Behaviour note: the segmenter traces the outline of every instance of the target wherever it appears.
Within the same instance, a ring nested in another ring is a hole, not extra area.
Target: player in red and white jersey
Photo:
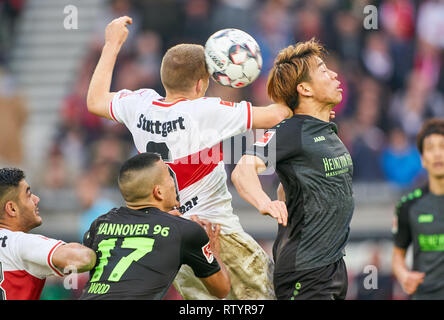
[[[25,179],[23,171],[13,168],[2,168],[0,172],[0,300],[34,300],[39,299],[47,277],[53,275],[63,277],[65,268],[82,272],[90,270],[95,264],[96,257],[94,251],[77,243],[66,243],[60,240],[51,239],[40,235],[26,233],[43,223],[38,210],[39,198],[31,192],[30,188]]]
[[[231,206],[231,197],[226,184],[227,177],[224,167],[220,143],[225,139],[255,128],[270,128],[293,114],[286,105],[275,104],[265,107],[254,107],[248,102],[233,103],[223,101],[219,98],[204,98],[209,82],[209,76],[206,65],[203,46],[198,45],[182,44],[169,49],[163,58],[161,68],[161,79],[166,91],[165,98],[150,89],[141,89],[136,91],[122,90],[116,93],[110,91],[111,78],[117,55],[128,33],[126,24],[131,22],[131,18],[123,17],[110,22],[106,30],[106,40],[101,57],[92,78],[88,94],[88,110],[97,115],[125,124],[132,134],[135,145],[139,152],[158,152],[175,173],[179,190],[181,210],[185,217],[197,215],[221,226],[221,258],[228,268],[233,289],[227,299],[274,299],[271,276],[273,266],[272,261],[264,251],[249,235],[244,232]],[[183,267],[179,273],[175,283],[183,297],[187,299],[208,299],[212,298],[190,270]],[[274,217],[280,216],[285,210],[277,202],[272,204],[270,215]]]

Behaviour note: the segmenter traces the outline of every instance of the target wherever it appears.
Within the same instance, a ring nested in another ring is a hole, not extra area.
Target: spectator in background
[[[80,137],[83,144],[87,145],[89,144],[103,135],[103,119],[85,111],[86,105],[86,99],[88,88],[89,75],[84,72],[75,84],[73,92],[64,99],[61,111],[61,132],[65,132],[66,135],[69,135],[68,131],[81,132]]]
[[[12,75],[0,67],[0,150],[0,162],[9,165],[21,165],[24,159],[23,160],[24,153],[22,141],[22,136],[25,123],[27,119],[28,113],[24,100],[21,96],[16,87]]]
[[[188,0],[190,1],[185,1],[184,8],[185,19],[184,24],[183,34],[184,34],[183,42],[187,43],[191,43],[204,44],[208,38],[209,34],[208,31],[211,30],[211,26],[209,17],[210,15],[211,2],[206,0]]]
[[[160,72],[159,67],[162,57],[162,41],[159,35],[155,32],[147,30],[139,34],[136,39],[136,59],[138,67],[141,71],[140,78],[141,86],[143,87],[156,88],[160,90],[161,86],[159,85],[160,81]]]
[[[439,117],[444,116],[444,96],[434,88],[431,83],[431,79],[417,70],[413,70],[406,82],[406,88],[396,92],[391,103],[388,115],[391,121],[400,125],[404,131],[408,136],[410,141],[414,141],[416,135],[422,125],[424,119],[432,117]]]
[[[404,80],[408,75],[413,63],[414,47],[415,11],[412,1],[408,0],[384,0],[380,7],[381,17],[380,21],[383,28],[383,32],[389,37],[390,52],[392,56],[393,68],[393,75],[391,85],[391,89],[399,89],[403,84]]]
[[[288,8],[289,6],[288,1],[279,1],[267,0],[257,13],[257,26],[252,34],[260,46],[263,60],[262,75],[267,76],[269,71],[273,65],[274,59],[280,50],[288,46],[289,44],[294,43],[292,35],[291,25],[291,21]]]
[[[372,32],[367,38],[365,42],[365,46],[362,52],[362,60],[367,72],[377,79],[379,81],[384,83],[388,83],[391,79],[393,75],[393,68],[394,68],[391,54],[390,53],[387,38],[384,33],[380,32]]]
[[[370,78],[366,78],[361,82],[359,100],[357,103],[357,107],[353,122],[354,137],[352,141],[351,154],[353,159],[357,164],[354,170],[353,179],[357,181],[375,182],[382,180],[382,174],[379,162],[380,153],[382,149],[385,137],[383,131],[379,128],[380,108],[380,93],[381,89],[378,83]]]
[[[132,6],[134,1],[130,0],[105,0],[110,4],[106,8],[107,10],[100,12],[101,16],[96,19],[95,34],[93,40],[93,47],[95,51],[100,51],[103,46],[104,42],[103,31],[108,23],[110,21],[118,17],[127,15],[128,16],[134,17],[134,22],[132,26],[132,34],[128,36],[127,42],[131,44],[127,49],[122,52],[125,56],[128,52],[126,51],[133,48],[135,43],[135,38],[137,34],[141,28],[141,22],[142,20],[137,9]]]
[[[221,29],[228,28],[237,28],[248,32],[253,30],[253,26],[256,25],[254,16],[251,11],[258,5],[257,0],[245,0],[241,1],[237,0],[215,0],[216,4],[213,8],[210,21],[211,21],[211,34]]]
[[[78,180],[76,186],[76,193],[82,210],[79,217],[79,227],[78,238],[81,242],[85,233],[89,228],[92,222],[99,216],[108,212],[117,205],[112,201],[103,196],[100,183],[95,174],[94,170],[83,175]]]
[[[360,31],[362,27],[361,24],[361,17],[357,17],[350,11],[340,11],[335,14],[334,25],[336,37],[334,43],[337,45],[332,49],[337,52],[343,61],[347,61],[348,66],[351,68],[355,68],[355,71],[360,69],[356,69],[359,65],[362,38]]]
[[[422,171],[420,155],[413,143],[410,143],[407,136],[402,129],[398,127],[394,127],[389,133],[388,144],[383,151],[380,159],[385,178],[397,188],[404,189],[411,187],[415,180]]]

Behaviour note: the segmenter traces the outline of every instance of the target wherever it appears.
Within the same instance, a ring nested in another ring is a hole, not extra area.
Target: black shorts
[[[274,273],[274,287],[277,299],[282,300],[343,300],[346,296],[348,286],[347,269],[342,258],[334,263],[320,268],[284,273]]]

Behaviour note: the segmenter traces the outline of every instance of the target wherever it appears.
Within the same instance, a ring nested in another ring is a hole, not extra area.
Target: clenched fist
[[[112,22],[107,25],[105,32],[105,43],[121,46],[126,40],[129,32],[127,28],[127,24],[132,24],[132,18],[127,16],[123,16],[113,20]]]

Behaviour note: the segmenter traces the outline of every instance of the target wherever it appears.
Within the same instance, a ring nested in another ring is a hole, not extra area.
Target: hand
[[[174,209],[168,212],[170,214],[174,216],[182,216],[182,214],[178,209],[174,208]]]
[[[119,18],[115,19],[107,25],[105,32],[105,43],[115,44],[116,45],[121,46],[126,40],[129,32],[127,28],[127,24],[132,24],[132,17],[124,16]]]
[[[425,273],[413,271],[407,271],[403,276],[401,280],[400,278],[400,283],[403,289],[407,294],[412,295],[417,289],[418,285],[424,282]]]
[[[330,120],[336,119],[335,118],[335,111],[331,110],[330,113]]]
[[[269,215],[274,218],[277,219],[278,223],[284,225],[282,226],[287,226],[288,214],[287,207],[283,201],[276,200],[274,201],[268,200],[270,201],[268,201],[264,203],[258,208],[260,213],[264,215]]]

